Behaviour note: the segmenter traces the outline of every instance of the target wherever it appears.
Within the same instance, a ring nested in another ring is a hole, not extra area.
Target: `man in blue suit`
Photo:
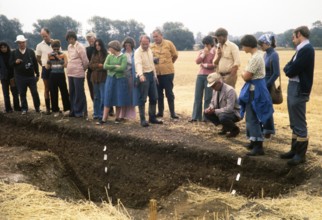
[[[295,29],[293,33],[293,42],[296,47],[296,53],[284,68],[284,72],[289,79],[287,95],[287,101],[290,123],[290,127],[292,130],[292,139],[291,150],[288,152],[280,155],[282,159],[292,159],[287,162],[290,166],[295,166],[306,161],[305,157],[308,146],[308,135],[306,117],[306,104],[309,100],[313,82],[315,53],[314,49],[309,40],[310,31],[307,26],[302,26]]]

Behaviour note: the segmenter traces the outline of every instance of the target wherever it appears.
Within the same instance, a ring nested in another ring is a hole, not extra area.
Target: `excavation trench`
[[[167,196],[180,186],[188,182],[194,183],[228,192],[233,188],[239,194],[249,197],[258,197],[265,190],[265,196],[276,197],[287,192],[294,187],[300,184],[309,177],[310,173],[300,168],[296,169],[291,169],[285,165],[285,162],[268,156],[255,158],[243,157],[241,167],[236,163],[241,155],[229,149],[219,142],[210,142],[199,137],[180,132],[180,129],[169,130],[165,125],[158,127],[140,128],[135,122],[121,125],[108,125],[104,128],[96,126],[91,122],[80,119],[74,119],[56,118],[29,114],[25,117],[18,115],[0,114],[0,136],[1,144],[9,147],[23,146],[30,150],[50,151],[57,155],[64,167],[66,176],[86,198],[96,201],[106,200],[106,188],[113,201],[120,199],[127,207],[136,208],[144,208],[151,198],[160,199]],[[236,177],[239,172],[241,178],[236,182]],[[59,181],[67,181],[62,176]],[[63,193],[58,193],[58,196],[64,197]],[[71,192],[68,196],[72,196]]]

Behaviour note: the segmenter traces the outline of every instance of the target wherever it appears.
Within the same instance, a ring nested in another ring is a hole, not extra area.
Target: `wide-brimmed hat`
[[[219,81],[221,81],[221,75],[219,73],[215,72],[210,74],[209,74],[207,78],[208,83],[207,86],[207,87],[211,87],[212,85]]]
[[[23,36],[25,35],[19,35],[16,37],[16,41],[14,42],[24,42],[28,40]]]

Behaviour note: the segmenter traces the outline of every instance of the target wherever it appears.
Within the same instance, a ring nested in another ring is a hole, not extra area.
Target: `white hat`
[[[23,36],[25,35],[19,35],[16,37],[16,41],[14,42],[24,42],[28,40]]]
[[[215,83],[222,80],[220,79],[222,78],[220,74],[215,72],[210,74],[209,74],[207,78],[208,83],[207,86],[208,87],[210,87]]]

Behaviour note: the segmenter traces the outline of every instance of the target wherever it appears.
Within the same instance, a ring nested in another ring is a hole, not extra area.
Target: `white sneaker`
[[[22,110],[22,113],[20,114],[25,115],[27,114],[27,111],[26,110]]]
[[[70,113],[70,111],[68,110],[66,111],[64,111],[63,114],[64,117],[68,117]]]
[[[58,117],[60,113],[59,112],[55,112],[57,113],[54,113],[54,117]]]

